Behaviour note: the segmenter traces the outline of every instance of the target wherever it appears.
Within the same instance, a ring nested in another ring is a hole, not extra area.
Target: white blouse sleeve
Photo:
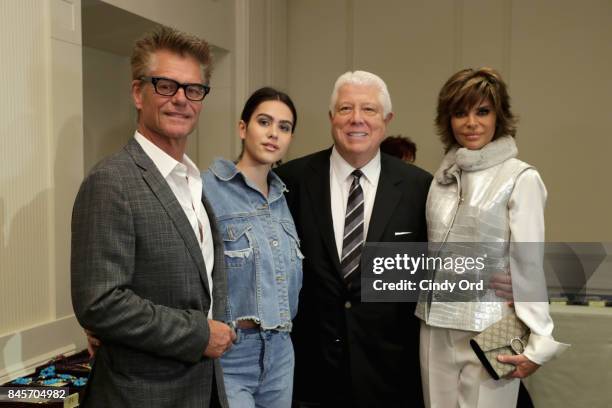
[[[543,264],[545,235],[544,216],[544,210],[547,192],[538,172],[534,169],[527,169],[518,177],[509,201],[509,221],[511,238],[510,253],[510,270],[512,278],[515,302],[514,307],[517,315],[531,330],[529,341],[523,354],[530,360],[538,364],[543,364],[563,352],[569,345],[555,341],[552,336],[554,324],[549,313]],[[523,244],[528,242],[534,244]]]

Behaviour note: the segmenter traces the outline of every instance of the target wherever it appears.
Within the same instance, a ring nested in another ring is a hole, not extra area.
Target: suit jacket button
[[[350,301],[346,301],[344,305],[346,309],[350,309],[352,306],[352,305]]]

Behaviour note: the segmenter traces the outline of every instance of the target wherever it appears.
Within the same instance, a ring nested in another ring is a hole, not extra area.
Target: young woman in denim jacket
[[[271,169],[287,152],[297,121],[295,106],[286,94],[267,87],[258,90],[248,99],[242,112],[238,128],[244,148],[237,163],[217,158],[203,177],[204,192],[211,204],[223,239],[228,280],[228,299],[226,307],[226,321],[235,327],[237,336],[235,343],[221,358],[227,395],[231,407],[291,407],[294,355],[290,335],[292,320],[296,314],[302,279],[302,258],[295,226],[284,197],[285,185]]]

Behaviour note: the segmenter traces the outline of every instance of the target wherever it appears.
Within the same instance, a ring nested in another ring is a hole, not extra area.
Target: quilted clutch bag
[[[499,362],[496,357],[499,355],[514,355],[521,354],[524,350],[527,344],[530,333],[529,328],[513,313],[506,316],[497,322],[488,327],[470,340],[470,345],[489,374],[490,374],[496,381],[515,370],[515,366],[511,364]]]

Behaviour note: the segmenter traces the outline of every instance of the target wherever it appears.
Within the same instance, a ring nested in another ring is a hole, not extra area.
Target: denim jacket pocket
[[[290,252],[291,256],[289,256],[291,262],[286,275],[288,284],[289,300],[289,305],[291,313],[291,319],[295,318],[298,307],[298,300],[300,289],[301,291],[303,277],[302,266],[302,260],[305,258],[300,249],[300,242],[293,222],[280,221],[283,229],[289,237]]]
[[[251,225],[247,223],[241,224],[226,224],[223,234],[225,261],[226,267],[231,268],[241,268],[249,261],[253,255],[253,250],[252,241],[250,235]]]
[[[295,255],[294,257],[291,257],[292,262],[298,261],[300,262],[304,259],[304,255],[302,253],[300,249],[300,241],[295,227],[293,223],[285,221],[281,221],[281,224],[285,232],[291,237],[292,245]]]

